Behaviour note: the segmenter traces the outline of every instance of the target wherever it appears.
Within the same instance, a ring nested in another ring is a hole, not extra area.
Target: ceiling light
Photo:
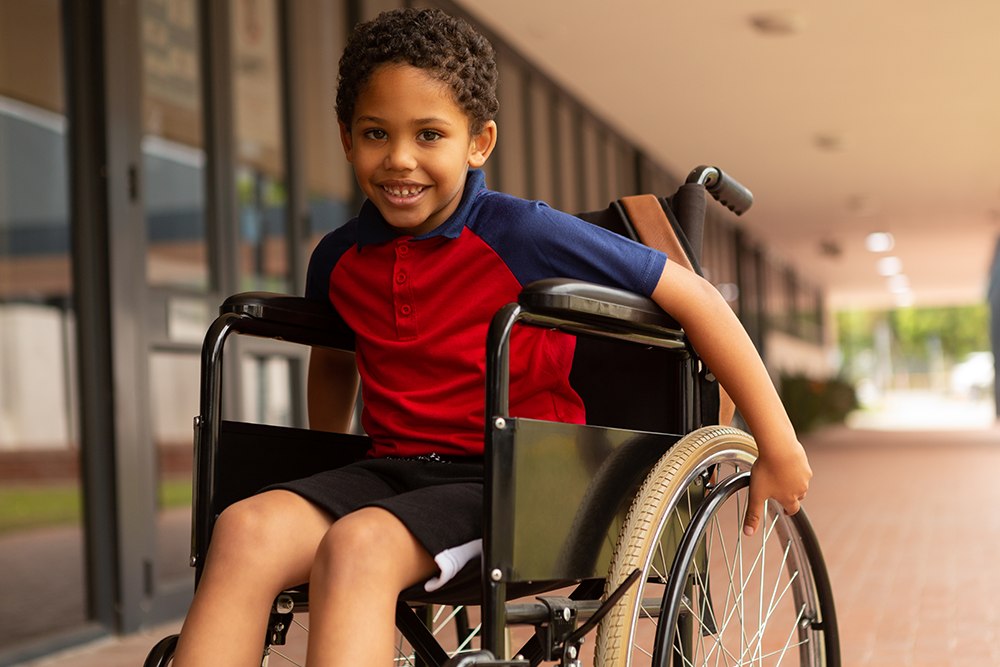
[[[837,258],[841,256],[843,251],[839,243],[832,239],[825,239],[820,241],[819,246],[819,251],[821,255],[831,258]]]
[[[846,201],[846,209],[852,214],[861,217],[873,216],[879,212],[879,206],[877,201],[870,196],[862,194],[855,194],[848,197]]]
[[[880,258],[877,262],[877,269],[879,274],[886,277],[895,275],[901,273],[902,269],[902,262],[900,258],[895,256],[886,256]]]
[[[833,132],[819,132],[814,135],[814,144],[818,149],[829,152],[835,152],[842,149],[844,143],[843,138],[840,134]]]
[[[802,16],[793,10],[774,10],[755,13],[750,15],[749,20],[753,28],[762,34],[772,36],[782,36],[796,34],[804,27],[804,21]]]
[[[896,294],[904,293],[910,291],[909,280],[905,274],[897,274],[889,277],[888,282],[890,291]]]
[[[894,239],[891,233],[885,232],[873,232],[866,237],[865,244],[867,249],[872,252],[886,252],[890,250],[894,247]]]

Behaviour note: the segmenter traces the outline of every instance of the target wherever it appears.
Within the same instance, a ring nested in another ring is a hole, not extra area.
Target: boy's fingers
[[[752,536],[756,530],[760,522],[761,516],[763,515],[765,500],[758,497],[754,490],[753,484],[751,484],[747,510],[745,514],[743,525],[743,531],[746,536]],[[792,516],[799,512],[801,508],[801,502],[805,494],[789,503],[781,505],[785,515]]]
[[[753,477],[751,474],[751,481],[750,485],[747,509],[744,517],[743,526],[743,531],[746,536],[752,536],[758,527],[763,511],[764,503],[764,499],[760,498],[753,482]]]
[[[743,528],[744,535],[750,537],[755,533],[759,522],[759,514],[749,507],[745,516]]]

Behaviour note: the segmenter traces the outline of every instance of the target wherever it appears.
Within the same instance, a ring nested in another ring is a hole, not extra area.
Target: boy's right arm
[[[752,470],[748,505],[744,523],[745,532],[750,534],[756,530],[763,515],[765,500],[772,498],[779,502],[788,514],[796,513],[807,490],[812,473],[805,453],[795,434],[783,405],[753,344],[739,320],[715,287],[696,274],[668,260],[652,296],[655,301],[681,324],[698,353],[732,398],[758,443],[759,457]]]
[[[312,347],[310,357],[307,384],[307,404],[310,429],[343,433],[349,432],[354,411],[359,385],[359,378],[353,352],[317,347]]]

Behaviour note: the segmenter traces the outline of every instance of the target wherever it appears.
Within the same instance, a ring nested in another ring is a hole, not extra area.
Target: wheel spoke
[[[735,555],[730,552],[726,529],[721,516],[712,520],[703,540],[701,550],[709,566],[715,557],[721,567],[718,574],[728,577],[724,598],[712,599],[710,584],[718,578],[702,568],[702,557],[693,558],[688,573],[694,586],[702,591],[702,599],[696,601],[685,599],[684,608],[694,618],[698,620],[701,637],[693,648],[693,656],[679,655],[684,664],[717,665],[771,664],[775,658],[780,665],[788,651],[809,642],[808,638],[795,641],[798,624],[804,615],[804,609],[798,611],[782,647],[765,652],[764,635],[772,621],[781,610],[800,573],[798,569],[788,572],[792,543],[786,540],[777,561],[773,562],[766,556],[776,536],[780,515],[765,516],[765,528],[760,533],[761,545],[754,558],[749,561],[741,529],[741,494],[737,494],[736,526],[737,544]],[[756,631],[749,631],[745,608],[751,582],[758,587],[756,598],[757,618]],[[740,646],[738,653],[731,650],[723,639],[734,623],[739,626]]]
[[[302,665],[283,653],[273,648],[273,645],[270,649],[270,653],[279,657],[297,667],[304,667]]]
[[[481,630],[482,625],[480,624],[470,631],[468,635],[461,643],[457,648],[455,652],[456,654],[461,652],[465,650],[478,635]]]
[[[816,608],[826,609],[815,576],[826,576],[803,540],[799,521],[786,518],[773,502],[766,506],[759,530],[749,538],[741,533],[748,502],[746,471],[751,468],[755,453],[751,438],[732,429],[710,426],[685,436],[658,462],[635,498],[617,543],[609,581],[619,581],[636,568],[642,570],[641,585],[601,622],[598,639],[598,663],[618,667],[635,666],[663,661],[663,655],[652,655],[657,623],[676,622],[676,627],[660,634],[675,637],[673,643],[663,647],[669,663],[693,667],[777,667],[788,664],[805,667],[823,667],[826,647],[820,638],[821,629],[806,622]],[[684,551],[684,562],[673,563],[675,546],[692,539],[695,546]],[[669,591],[681,595],[681,600],[654,601]],[[658,618],[661,607],[680,614],[679,618]],[[681,578],[672,585],[659,585],[672,575]]]

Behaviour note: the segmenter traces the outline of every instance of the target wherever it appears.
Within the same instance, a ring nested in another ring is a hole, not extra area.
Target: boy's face
[[[377,69],[357,100],[350,130],[341,123],[341,136],[347,158],[352,164],[361,189],[380,211],[387,222],[402,233],[420,235],[431,231],[445,221],[457,208],[462,196],[468,167],[481,167],[496,144],[496,125],[491,120],[479,135],[471,135],[469,117],[455,101],[447,85],[430,76],[423,70],[411,66],[390,64]]]

